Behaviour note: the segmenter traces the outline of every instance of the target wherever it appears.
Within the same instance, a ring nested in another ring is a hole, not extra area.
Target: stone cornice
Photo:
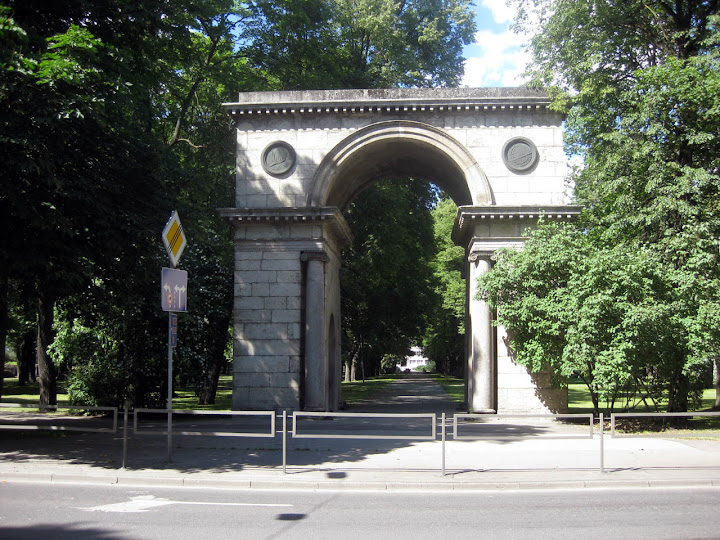
[[[459,245],[467,245],[467,240],[474,235],[474,225],[478,222],[499,222],[504,221],[525,222],[529,226],[536,223],[542,217],[549,220],[564,221],[572,221],[578,218],[582,210],[582,206],[570,205],[556,205],[552,206],[530,205],[524,206],[462,206],[458,208],[454,227],[452,233],[452,240]]]
[[[483,258],[495,261],[497,249],[506,248],[520,249],[524,243],[525,238],[521,237],[506,237],[497,239],[479,238],[472,238],[468,247],[468,261],[473,262]]]
[[[235,225],[259,225],[266,224],[299,223],[326,222],[330,227],[331,232],[336,236],[341,245],[348,245],[352,240],[352,234],[348,225],[338,208],[334,207],[294,207],[284,208],[218,208],[218,214]]]
[[[325,262],[329,262],[329,257],[325,252],[321,251],[303,251],[301,254],[301,261],[306,262],[315,260],[316,261]]]
[[[488,112],[547,111],[551,101],[545,92],[522,88],[442,88],[420,89],[393,88],[395,89],[256,92],[240,93],[237,103],[223,103],[223,108],[234,118],[275,115],[320,114],[405,113],[429,113]]]

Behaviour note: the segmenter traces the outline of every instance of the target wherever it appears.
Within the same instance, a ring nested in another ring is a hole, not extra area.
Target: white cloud
[[[521,75],[531,58],[530,53],[522,49],[523,38],[508,30],[498,33],[487,30],[482,30],[476,34],[476,45],[480,50],[480,54],[468,58],[465,63],[465,71],[462,84],[471,87],[518,86],[525,82]]]
[[[482,0],[480,3],[481,6],[486,8],[491,11],[494,21],[499,24],[510,23],[513,21],[516,13],[516,6],[507,6],[507,0]]]

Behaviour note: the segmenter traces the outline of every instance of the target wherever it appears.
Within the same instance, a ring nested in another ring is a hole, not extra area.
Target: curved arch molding
[[[421,122],[401,120],[377,122],[357,131],[338,144],[327,154],[318,167],[307,195],[307,206],[335,206],[344,210],[359,192],[378,180],[392,175],[420,177],[434,182],[442,188],[455,200],[456,204],[477,206],[493,204],[493,196],[487,177],[468,150],[443,130]]]

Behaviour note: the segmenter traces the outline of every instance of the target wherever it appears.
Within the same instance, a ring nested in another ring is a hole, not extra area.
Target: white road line
[[[163,506],[172,505],[203,505],[216,506],[259,507],[282,508],[292,507],[292,504],[266,503],[239,503],[217,502],[195,501],[177,501],[151,496],[139,496],[133,498],[129,501],[91,507],[79,508],[80,510],[89,511],[111,512],[122,513],[132,513],[145,512],[151,509]]]

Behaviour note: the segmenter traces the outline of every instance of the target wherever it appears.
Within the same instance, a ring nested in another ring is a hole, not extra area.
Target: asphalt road
[[[87,484],[3,483],[0,487],[0,538],[81,538],[119,539],[170,538],[176,539],[233,538],[266,539],[284,538],[325,539],[441,538],[449,534],[478,538],[557,538],[608,539],[718,538],[720,534],[720,488],[648,489],[604,489],[466,492],[462,493],[421,492],[337,492],[235,490],[106,486]]]

